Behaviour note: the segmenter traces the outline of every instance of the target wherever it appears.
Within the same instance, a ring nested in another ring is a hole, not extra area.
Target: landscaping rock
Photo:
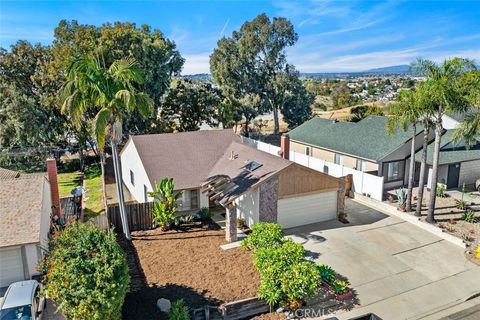
[[[280,313],[284,312],[284,308],[281,307],[277,309],[276,312],[276,313]]]
[[[160,311],[167,313],[168,313],[171,307],[171,303],[170,300],[162,298],[161,298],[157,300],[157,307],[158,307]]]

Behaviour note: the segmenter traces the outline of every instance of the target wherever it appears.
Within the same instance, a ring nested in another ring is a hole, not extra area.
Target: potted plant
[[[339,280],[335,280],[332,284],[332,289],[336,299],[342,301],[340,300],[345,300],[353,297],[353,292],[348,288],[349,283],[346,281]]]

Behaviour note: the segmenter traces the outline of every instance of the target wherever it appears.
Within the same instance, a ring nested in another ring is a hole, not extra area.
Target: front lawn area
[[[102,177],[100,164],[97,163],[89,165],[85,168],[85,172],[84,176],[85,182],[84,187],[86,188],[86,192],[85,197],[86,197],[85,206],[85,216],[90,217],[95,216],[103,213],[105,209],[104,206],[103,194],[102,185]]]
[[[218,305],[222,303],[257,296],[259,281],[259,274],[253,267],[251,254],[239,248],[223,250],[219,246],[226,243],[225,234],[215,223],[202,225],[197,222],[186,226],[182,225],[182,230],[171,230],[164,233],[158,229],[147,231],[132,232],[133,242],[120,241],[127,255],[132,279],[131,290],[127,295],[123,310],[123,319],[151,319],[166,318],[166,314],[162,314],[156,307],[156,301],[160,298],[165,298],[173,301],[183,298],[190,308],[198,308],[207,305]]]
[[[78,171],[77,172],[59,173],[58,176],[58,181],[60,198],[67,197],[71,196],[71,190],[78,186],[82,186],[83,177],[83,173],[82,173]]]

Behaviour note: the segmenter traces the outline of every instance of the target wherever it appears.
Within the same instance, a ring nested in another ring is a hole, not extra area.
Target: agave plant
[[[401,188],[397,190],[395,190],[398,201],[398,207],[400,210],[404,210],[406,205],[406,190],[405,188]]]
[[[182,193],[174,191],[174,185],[173,178],[165,178],[156,185],[155,191],[149,193],[150,196],[154,198],[153,208],[152,209],[153,219],[155,223],[160,226],[163,231],[168,230],[175,222],[177,211],[178,206],[177,201]]]

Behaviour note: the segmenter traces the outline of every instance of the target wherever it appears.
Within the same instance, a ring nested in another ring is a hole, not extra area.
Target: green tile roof
[[[410,130],[397,129],[393,134],[388,135],[386,131],[387,118],[382,116],[370,116],[357,123],[347,122],[335,122],[332,120],[320,118],[314,118],[289,132],[288,135],[292,140],[349,155],[373,161],[378,161],[384,158],[411,139],[411,134]],[[417,126],[418,133],[423,130],[423,126]]]
[[[470,147],[470,149],[466,149],[463,143],[456,143],[453,141],[453,137],[455,130],[447,130],[442,136],[440,153],[439,162],[440,165],[447,164],[456,163],[474,160],[480,160],[480,142],[477,142],[477,144]],[[427,149],[427,164],[432,165],[433,161],[434,140],[429,145]],[[421,161],[421,157],[422,149],[416,153],[415,158],[416,161]]]

